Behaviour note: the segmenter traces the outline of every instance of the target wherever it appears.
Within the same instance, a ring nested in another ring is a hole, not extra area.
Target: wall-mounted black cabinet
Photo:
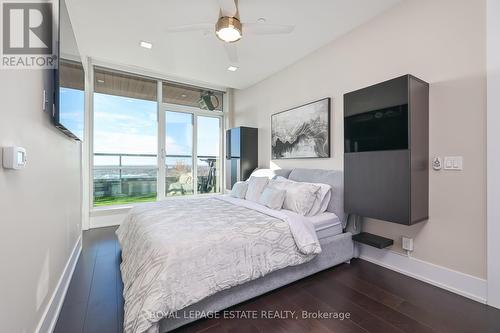
[[[411,75],[404,76],[349,93],[344,95],[344,205],[347,213],[408,225],[428,219],[429,113],[429,84]]]
[[[248,179],[250,175],[258,166],[258,132],[257,128],[243,127],[238,127],[226,130],[226,188],[231,189],[234,184],[239,181]]]

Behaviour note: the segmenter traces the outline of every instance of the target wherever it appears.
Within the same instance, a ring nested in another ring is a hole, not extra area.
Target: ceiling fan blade
[[[218,0],[219,6],[221,10],[222,16],[231,17],[235,16],[237,12],[237,6],[235,0]]]
[[[232,43],[224,43],[225,50],[229,61],[231,64],[235,64],[238,63],[238,57],[236,44]]]
[[[293,31],[295,27],[291,25],[280,25],[260,23],[243,23],[243,34],[247,33],[252,34],[259,35],[282,34],[287,34]]]
[[[183,32],[198,31],[213,30],[214,28],[214,24],[208,23],[203,23],[199,24],[195,24],[183,25],[169,27],[165,30],[170,33]]]

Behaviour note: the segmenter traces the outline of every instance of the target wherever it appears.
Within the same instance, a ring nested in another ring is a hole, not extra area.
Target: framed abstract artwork
[[[330,110],[331,100],[329,97],[271,115],[271,146],[272,159],[290,159],[313,158],[330,158]]]

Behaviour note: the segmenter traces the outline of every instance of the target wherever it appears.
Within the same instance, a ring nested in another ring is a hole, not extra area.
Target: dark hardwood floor
[[[357,259],[348,264],[344,264],[317,274],[234,307],[233,310],[303,311],[335,313],[350,313],[350,319],[236,319],[205,319],[181,328],[176,332],[383,332],[500,332],[500,311],[362,260]],[[122,331],[123,313],[122,283],[119,269],[120,249],[114,233],[115,228],[102,228],[84,232],[83,248],[55,329],[55,333],[117,333]]]

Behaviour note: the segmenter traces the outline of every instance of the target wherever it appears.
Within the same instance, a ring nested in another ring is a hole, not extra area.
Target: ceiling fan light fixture
[[[215,31],[218,38],[225,42],[231,43],[239,40],[242,36],[242,24],[237,18],[233,17],[220,17],[216,24]]]

